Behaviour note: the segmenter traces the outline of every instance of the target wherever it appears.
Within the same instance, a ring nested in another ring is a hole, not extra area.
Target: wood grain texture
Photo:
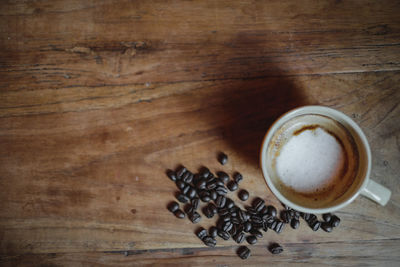
[[[242,186],[250,191],[251,197],[260,196],[276,206],[280,205],[265,185],[258,163],[258,151],[266,130],[280,114],[299,105],[318,104],[333,107],[352,117],[365,132],[370,142],[373,156],[372,178],[392,190],[392,198],[385,208],[361,197],[339,212],[343,224],[332,233],[314,232],[304,225],[297,231],[289,229],[280,235],[269,233],[252,250],[253,254],[246,264],[262,266],[267,261],[275,264],[364,265],[397,265],[400,253],[400,186],[398,181],[400,170],[400,7],[399,1],[247,1],[13,1],[0,3],[0,243],[1,265],[67,265],[129,265],[236,266],[244,263],[234,254],[237,247],[233,242],[219,242],[217,250],[205,248],[193,233],[197,227],[188,221],[175,219],[164,206],[173,199],[176,187],[165,175],[166,169],[182,164],[195,171],[204,164],[212,170],[239,171],[245,176]],[[265,250],[270,242],[279,242],[285,245],[285,253],[275,258]],[[216,160],[216,153],[224,150],[230,157],[229,165],[222,167]],[[201,225],[208,226],[213,222],[204,218]]]

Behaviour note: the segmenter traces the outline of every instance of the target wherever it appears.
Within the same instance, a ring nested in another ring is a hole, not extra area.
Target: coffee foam
[[[307,114],[295,117],[286,122],[275,132],[267,149],[268,157],[266,164],[270,177],[276,188],[288,199],[294,202],[310,208],[327,206],[341,198],[355,180],[357,174],[359,158],[356,145],[351,135],[343,125],[328,117],[316,114]]]
[[[343,168],[345,158],[343,149],[340,143],[330,134],[320,127],[312,129],[307,129],[292,137],[283,147],[280,154],[277,159],[276,164],[276,171],[282,182],[293,189],[300,192],[314,192],[319,189],[329,185],[340,173]]]

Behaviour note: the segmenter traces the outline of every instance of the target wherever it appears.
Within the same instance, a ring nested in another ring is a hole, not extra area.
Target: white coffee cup
[[[304,106],[292,110],[284,114],[274,122],[266,134],[262,146],[260,157],[261,166],[265,180],[270,189],[273,193],[281,202],[294,209],[302,212],[318,214],[332,212],[342,208],[349,204],[360,194],[369,198],[382,205],[384,205],[389,201],[391,194],[390,190],[370,179],[371,165],[371,153],[369,145],[365,135],[359,126],[350,118],[341,112],[324,106]],[[282,189],[280,178],[271,162],[276,162],[275,157],[279,157],[279,153],[272,153],[271,146],[276,146],[276,135],[291,121],[296,120],[300,120],[304,117],[311,118],[314,116],[304,116],[307,115],[314,115],[330,119],[342,126],[346,132],[352,139],[357,152],[357,166],[354,171],[354,177],[351,181],[351,183],[340,195],[331,201],[329,200],[320,207],[317,201],[311,206],[307,204],[306,198],[295,190],[288,195],[288,192]],[[300,194],[298,199],[295,194]]]

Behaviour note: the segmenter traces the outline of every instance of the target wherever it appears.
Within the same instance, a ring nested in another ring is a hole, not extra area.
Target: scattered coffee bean
[[[238,215],[240,222],[243,222],[241,223],[248,221],[250,217],[245,211],[240,209],[238,213]]]
[[[179,219],[185,218],[185,213],[181,210],[179,209],[175,211],[174,214],[177,218],[181,218]]]
[[[215,189],[217,186],[216,180],[214,178],[214,180],[208,183],[207,182],[206,188],[209,190]]]
[[[235,204],[232,199],[228,198],[226,198],[225,208],[226,207],[228,209],[230,209],[234,207],[235,205]]]
[[[235,182],[238,184],[243,180],[243,178],[242,174],[241,174],[238,172],[236,172],[233,177]]]
[[[216,200],[216,199],[218,196],[217,192],[214,190],[210,190],[210,196],[211,200],[214,200],[212,201]]]
[[[328,222],[325,222],[321,223],[321,228],[326,232],[331,232],[333,228],[331,224]]]
[[[190,188],[186,194],[190,199],[192,199],[196,196],[197,192],[196,189],[195,189],[192,187],[190,187]]]
[[[269,247],[269,251],[273,254],[281,254],[279,253],[283,252],[283,248],[278,244],[277,243],[273,244]]]
[[[218,209],[217,208],[214,204],[210,203],[209,205],[208,203],[208,206],[210,210],[214,215],[218,213]]]
[[[167,172],[167,176],[173,181],[175,182],[177,180],[177,176],[175,172],[171,170],[168,170]]]
[[[300,212],[297,211],[296,210],[293,218],[297,220],[299,220],[300,216]]]
[[[310,224],[314,224],[314,222],[318,220],[316,215],[314,214],[310,214],[309,217],[310,218],[306,221]]]
[[[240,231],[241,232],[237,232],[233,237],[233,238],[235,241],[235,242],[239,244],[243,242],[245,238],[245,234],[244,233]]]
[[[186,204],[184,208],[184,211],[188,214],[190,214],[194,212],[196,210],[194,210],[192,205],[190,204]]]
[[[202,178],[203,179],[199,179],[195,185],[197,189],[202,190],[200,189],[205,189],[207,184],[206,180]]]
[[[277,211],[275,207],[270,205],[268,206],[267,207],[267,214],[274,217],[277,215]]]
[[[265,206],[265,201],[262,199],[258,197],[253,201],[252,205],[254,209],[255,209],[257,213]]]
[[[224,222],[221,229],[224,231],[226,231],[226,232],[230,231],[233,226],[233,224],[229,221],[225,221],[227,222]]]
[[[195,197],[191,199],[191,204],[194,210],[198,210],[197,209],[199,205],[199,201],[200,201],[198,197]]]
[[[219,208],[224,208],[226,203],[226,199],[225,197],[220,195],[220,196],[217,197],[216,202],[216,206]]]
[[[227,185],[227,186],[230,191],[234,191],[238,189],[238,185],[235,181],[231,180]]]
[[[204,177],[204,178],[208,178],[209,177],[211,173],[209,169],[206,167],[202,167],[200,171],[200,175]]]
[[[184,194],[188,194],[187,193],[191,187],[190,185],[186,184],[186,186],[182,189],[182,193]]]
[[[209,206],[205,206],[202,210],[204,215],[208,218],[212,218],[214,215],[214,213],[210,210]]]
[[[216,191],[218,195],[225,195],[229,192],[228,191],[225,187],[226,186],[219,186],[214,190]]]
[[[229,214],[229,210],[225,208],[218,208],[218,213],[220,216],[224,216],[228,214]]]
[[[189,178],[191,175],[192,174],[188,171],[187,171],[183,173],[181,177],[182,181],[187,182],[185,183],[189,183],[189,181],[187,181],[191,178]]]
[[[214,238],[217,236],[218,229],[214,226],[212,226],[211,228],[210,226],[209,232],[210,236]]]
[[[274,229],[275,232],[279,234],[283,231],[284,227],[285,224],[281,221],[279,221],[276,225]]]
[[[177,179],[181,179],[183,175],[187,170],[184,166],[180,166],[177,171],[176,173],[177,175]]]
[[[290,223],[291,220],[291,216],[289,211],[287,210],[285,210],[281,212],[281,218],[284,223]]]
[[[251,235],[246,238],[246,239],[249,244],[253,245],[257,243],[257,238],[253,235]]]
[[[267,232],[268,230],[268,223],[267,222],[263,222],[262,228],[264,232]]]
[[[340,218],[335,215],[334,214],[331,218],[330,222],[333,227],[338,227],[340,223]]]
[[[228,161],[228,157],[225,153],[221,152],[218,157],[218,161],[223,165],[225,165]]]
[[[263,236],[263,235],[260,231],[256,229],[252,229],[251,231],[250,229],[250,234],[251,234],[258,238],[262,238]]]
[[[218,174],[217,175],[221,180],[222,182],[227,183],[229,180],[229,176],[226,172],[220,171],[216,173]]]
[[[178,188],[178,189],[182,190],[186,187],[186,183],[181,180],[178,180],[176,183],[176,184]]]
[[[203,243],[207,246],[211,247],[215,247],[216,243],[216,241],[213,237],[209,236],[207,236],[203,238]]]
[[[171,202],[168,206],[168,210],[173,213],[177,210],[179,209],[179,204],[176,202],[175,201]]]
[[[299,227],[300,223],[300,221],[299,220],[294,218],[293,220],[292,218],[290,225],[291,223],[291,227],[294,229],[297,229]]]
[[[189,199],[186,195],[179,193],[177,196],[177,200],[182,203],[186,203],[190,200]]]
[[[251,223],[247,221],[247,222],[244,223],[244,227],[243,231],[245,232],[249,232],[252,228],[252,224]]]
[[[325,222],[330,222],[332,215],[331,213],[326,213],[322,215],[323,218]]]
[[[187,216],[189,217],[189,218],[192,223],[198,223],[201,219],[201,217],[199,213],[195,211]]]
[[[207,230],[203,228],[200,228],[197,232],[196,236],[197,235],[202,241],[207,235]]]
[[[250,257],[251,253],[250,249],[249,249],[245,246],[241,246],[237,251],[238,256],[242,259],[246,259]]]
[[[313,231],[316,231],[320,228],[321,224],[318,220],[315,220],[315,221],[309,224],[309,225]]]
[[[311,215],[308,213],[301,213],[301,217],[306,221],[308,222],[310,218]]]
[[[239,191],[238,196],[240,200],[245,201],[249,198],[249,194],[247,190],[242,189],[242,190]]]
[[[222,231],[220,230],[217,232],[218,236],[219,236],[225,240],[229,240],[230,236],[229,233],[225,232],[227,231]]]

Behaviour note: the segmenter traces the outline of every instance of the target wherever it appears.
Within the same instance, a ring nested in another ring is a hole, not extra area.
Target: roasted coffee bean
[[[188,214],[190,214],[194,212],[196,210],[194,210],[192,205],[190,204],[186,204],[184,208],[184,211]]]
[[[179,204],[176,202],[175,201],[171,202],[168,206],[168,210],[173,213],[177,210],[179,209]]]
[[[209,236],[207,236],[203,238],[203,243],[207,246],[211,247],[215,247],[216,243],[216,241],[213,237]]]
[[[192,205],[194,210],[198,210],[196,209],[198,208],[200,199],[197,197],[193,197],[195,198],[191,199],[191,205]]]
[[[217,171],[217,176],[219,177],[222,182],[227,183],[229,180],[229,176],[226,172],[220,171],[218,173]]]
[[[261,217],[257,215],[252,215],[250,218],[253,224],[255,223],[258,224],[262,224],[263,221]]]
[[[281,221],[279,221],[276,226],[273,230],[277,233],[279,234],[280,233],[283,231],[284,227],[285,224]]]
[[[181,179],[183,175],[187,170],[184,166],[180,166],[177,171],[176,173],[177,175],[177,179]]]
[[[186,194],[190,199],[192,199],[196,196],[197,192],[195,188],[191,187],[190,188]]]
[[[331,213],[326,213],[322,215],[323,218],[325,222],[330,222],[332,215]]]
[[[251,215],[256,215],[259,213],[252,207],[247,206],[246,208],[247,212]]]
[[[187,216],[189,217],[189,218],[192,223],[198,223],[201,219],[201,217],[199,213],[195,211]]]
[[[253,208],[257,211],[257,213],[263,209],[265,205],[265,201],[262,199],[258,197],[253,201],[253,206],[252,204]]]
[[[238,215],[237,211],[237,207],[235,206],[229,209],[229,210],[232,217],[237,217]]]
[[[225,208],[226,207],[228,209],[230,209],[234,207],[235,205],[235,204],[232,199],[228,198],[226,198]]]
[[[178,180],[176,183],[176,184],[178,188],[178,189],[182,190],[186,187],[186,183],[181,180]]]
[[[248,221],[250,216],[243,210],[239,210],[238,215],[239,219],[242,223]]]
[[[181,219],[185,217],[185,213],[181,210],[179,209],[175,211],[174,214],[176,217]]]
[[[242,259],[244,260],[250,257],[251,253],[250,249],[249,249],[245,246],[241,246],[237,251],[238,256]]]
[[[201,176],[205,177],[203,178],[208,178],[211,173],[209,169],[206,167],[202,167],[200,171]]]
[[[194,185],[196,185],[199,180],[202,179],[200,175],[201,174],[196,174],[193,176],[192,183]]]
[[[225,232],[227,231],[221,231],[220,229],[217,233],[219,237],[220,235],[220,237],[225,240],[229,240],[230,236],[229,233]]]
[[[202,178],[203,179],[199,179],[195,185],[196,188],[200,190],[200,189],[204,189],[206,188],[206,184],[207,184],[206,180]]]
[[[268,206],[267,207],[267,214],[274,217],[277,215],[277,211],[275,207],[270,205]]]
[[[206,179],[207,183],[212,183],[210,182],[216,181],[216,179],[212,173],[209,173],[208,177]]]
[[[249,244],[253,245],[257,243],[257,238],[253,235],[251,235],[246,238],[246,239]]]
[[[265,215],[267,215],[268,209],[268,207],[266,206],[264,206],[259,213]]]
[[[290,223],[292,216],[291,218],[290,211],[286,210],[283,210],[281,213],[281,218],[284,223]]]
[[[238,171],[237,173],[235,173],[233,177],[235,182],[238,184],[243,180],[243,178],[242,173],[241,175]]]
[[[278,222],[277,220],[273,220],[275,221],[270,221],[272,222],[268,223],[268,227],[273,230],[275,230],[276,226],[277,226]]]
[[[271,222],[275,220],[275,217],[271,216],[267,214],[264,214],[262,217],[263,222]]]
[[[224,182],[220,179],[219,178],[215,180],[217,185],[217,187],[222,186],[224,187],[225,186]]]
[[[238,189],[238,184],[234,181],[231,180],[227,185],[227,186],[230,191],[234,191]]]
[[[218,229],[214,226],[212,226],[211,228],[210,226],[209,232],[210,236],[214,238],[217,236]]]
[[[340,223],[340,218],[335,215],[334,214],[331,218],[330,222],[333,227],[338,227]]]
[[[202,210],[204,215],[208,218],[212,218],[214,215],[214,213],[210,210],[209,206],[205,206]]]
[[[218,214],[221,216],[223,216],[229,214],[229,210],[225,208],[219,208],[218,210]]]
[[[175,172],[171,170],[167,170],[167,175],[171,180],[175,182],[177,180],[177,176]]]
[[[221,229],[223,229],[221,230],[228,232],[226,231],[232,230],[230,229],[234,226],[233,225],[230,221],[225,221],[227,222],[224,222]]]
[[[328,222],[322,222],[321,224],[321,228],[326,232],[331,232],[333,229],[332,225]]]
[[[229,192],[228,191],[225,187],[226,186],[219,186],[214,190],[216,191],[218,195],[225,195]]]
[[[299,220],[300,216],[300,212],[296,211],[295,212],[293,218],[296,218],[294,219]]]
[[[262,238],[263,236],[263,235],[260,231],[256,229],[252,229],[251,231],[250,229],[250,234],[251,234],[258,238]]]
[[[184,179],[185,178],[181,178],[187,183],[191,183],[193,181],[194,175],[194,174],[188,171],[187,173],[190,174]]]
[[[215,189],[217,186],[216,180],[214,178],[214,180],[208,183],[207,182],[206,188],[209,190]]]
[[[242,189],[238,194],[238,196],[240,200],[245,201],[249,198],[249,194],[247,190]]]
[[[301,213],[301,217],[306,221],[308,222],[310,218],[310,214],[308,213]]]
[[[242,232],[237,232],[233,237],[233,238],[235,241],[235,242],[239,244],[243,242],[245,238],[245,234]]]
[[[182,190],[183,195],[184,194],[188,194],[187,193],[191,187],[191,186],[187,184]]]
[[[237,230],[237,226],[235,226],[239,224],[236,224],[236,223],[232,221],[233,225],[233,226],[229,232],[230,236],[232,236],[236,234]]]
[[[221,152],[218,156],[218,161],[223,165],[225,165],[228,161],[228,157],[225,153]]]
[[[231,218],[232,223],[236,224],[240,224],[241,223],[239,219],[236,217],[232,217],[234,218]]]
[[[225,221],[223,222],[231,221],[231,217],[230,214],[226,214],[226,215],[220,217],[220,220]]]
[[[210,196],[211,200],[216,200],[216,199],[218,196],[217,192],[214,190],[210,190]]]
[[[264,232],[267,232],[268,230],[268,223],[267,222],[263,222],[262,228]]]
[[[202,197],[201,198],[202,201],[207,203],[207,201],[208,203],[211,199],[209,195],[206,195]]]
[[[252,224],[248,221],[244,223],[243,227],[243,231],[245,232],[249,232],[252,228]]]
[[[316,215],[312,214],[310,214],[309,219],[306,221],[310,224],[314,224],[314,222],[318,220]]]
[[[311,223],[309,223],[309,225],[313,231],[317,231],[320,227],[321,226],[321,222],[320,222],[317,220],[316,220]]]
[[[290,223],[290,224],[293,229],[297,229],[299,227],[300,223],[301,222],[297,219],[293,218]]]
[[[201,228],[197,231],[196,235],[202,240],[207,236],[207,230],[203,228]]]
[[[188,180],[191,175],[192,174],[188,171],[187,171],[184,173],[183,174],[181,178],[184,182],[189,183]]]
[[[210,210],[214,215],[218,213],[218,209],[217,208],[213,203],[209,203],[208,206]]]
[[[254,229],[258,230],[262,228],[262,223],[252,223],[252,229]]]
[[[281,254],[279,253],[283,252],[283,248],[278,244],[276,243],[274,244],[269,247],[269,251],[273,254]]]
[[[219,208],[224,208],[226,203],[226,199],[225,197],[220,195],[220,196],[217,197],[216,202],[216,206]]]
[[[179,193],[177,196],[178,201],[182,203],[186,203],[190,200],[189,199],[186,195]]]

